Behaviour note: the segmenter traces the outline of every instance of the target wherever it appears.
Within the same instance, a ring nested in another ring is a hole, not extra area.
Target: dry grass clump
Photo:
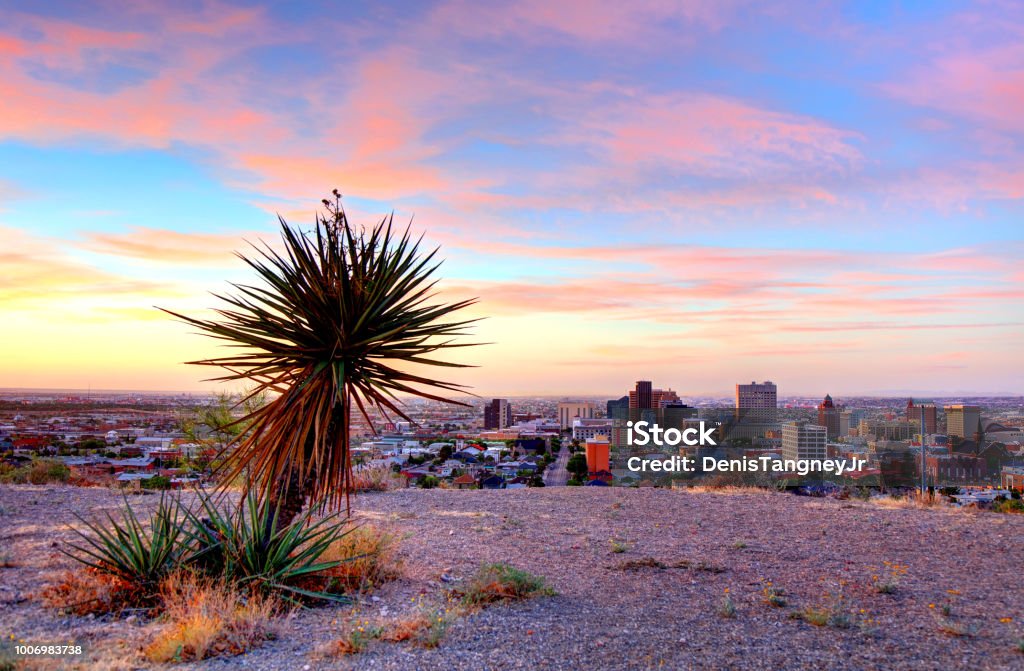
[[[947,503],[942,496],[931,493],[922,494],[915,490],[902,495],[871,497],[867,502],[880,507],[894,509],[929,509],[933,508],[954,509],[954,507]]]
[[[765,604],[775,608],[781,608],[787,606],[787,601],[785,597],[785,590],[774,585],[772,581],[765,581],[761,592],[762,600]]]
[[[384,632],[384,627],[368,620],[360,620],[357,616],[344,624],[342,628],[342,637],[330,644],[326,650],[327,654],[340,655],[353,655],[363,652],[371,642],[381,638]]]
[[[416,609],[411,613],[394,621],[387,626],[381,636],[382,640],[393,642],[408,642],[431,650],[439,646],[455,618],[464,613],[466,609],[457,600],[457,595],[449,593],[446,602],[439,605],[433,602],[425,601],[420,596]]]
[[[44,587],[38,595],[44,605],[62,612],[79,616],[118,613],[132,609],[151,609],[156,601],[156,595],[147,594],[126,581],[92,569],[81,571],[66,571],[53,582]]]
[[[392,488],[395,481],[395,475],[389,467],[382,465],[361,467],[352,472],[352,483],[353,491],[362,493],[387,491]]]
[[[341,562],[340,564],[324,571],[319,578],[326,580],[331,591],[367,590],[399,577],[402,571],[401,563],[397,556],[398,538],[394,535],[367,523],[353,528],[332,543],[320,558],[322,562]]]
[[[883,573],[872,575],[871,582],[873,587],[876,592],[882,594],[893,594],[896,592],[901,579],[908,573],[908,569],[906,565],[888,561],[885,561]]]
[[[794,614],[804,621],[814,626],[821,627],[829,627],[845,629],[851,627],[851,619],[848,613],[836,607],[830,606],[824,606],[818,607],[808,606]]]
[[[242,594],[229,583],[205,578],[186,572],[174,572],[160,584],[164,623],[153,640],[144,650],[145,657],[151,662],[160,663],[199,660],[217,656],[242,654],[277,635],[273,617],[283,608],[280,601],[257,592]]]
[[[385,630],[382,639],[387,641],[398,642],[407,641],[428,649],[433,649],[439,646],[455,616],[454,612],[439,609],[435,611],[424,609],[413,615],[399,620]]]
[[[544,578],[502,563],[484,564],[467,582],[462,588],[453,591],[464,606],[472,608],[505,601],[521,600],[539,596],[550,596],[555,594],[554,590],[547,586]]]
[[[356,615],[342,624],[341,636],[324,650],[325,655],[349,655],[361,653],[374,641],[385,641],[395,643],[407,642],[427,648],[435,648],[441,643],[449,627],[456,617],[491,604],[546,595],[554,595],[554,591],[546,585],[545,579],[501,563],[484,565],[460,588],[447,592],[447,605],[438,605],[424,602],[421,597],[413,612],[391,622],[362,620]]]
[[[421,609],[392,623],[385,631],[381,638],[386,641],[393,642],[416,642],[422,637],[423,633],[431,628],[435,620],[429,612]]]
[[[447,603],[439,605],[433,600],[425,601],[422,596],[413,600],[417,603],[412,611],[402,616],[390,620],[374,619],[361,619],[358,613],[341,623],[341,637],[327,646],[323,651],[327,655],[354,655],[362,652],[374,641],[393,643],[406,643],[429,649],[437,648],[444,638],[450,626],[458,616],[467,612],[466,608],[455,601],[455,597],[449,593]]]
[[[723,476],[715,476],[700,484],[687,486],[684,491],[691,493],[713,494],[726,495],[740,495],[763,494],[772,493],[777,490],[765,486],[755,485],[736,484],[723,482],[719,482],[714,478],[720,478]]]

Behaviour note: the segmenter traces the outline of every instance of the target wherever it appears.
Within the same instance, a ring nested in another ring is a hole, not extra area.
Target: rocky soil
[[[1022,561],[1024,517],[943,509],[890,508],[872,503],[803,498],[785,494],[746,491],[695,493],[668,489],[557,488],[503,491],[405,490],[357,497],[354,514],[400,534],[405,576],[350,606],[299,611],[282,622],[280,637],[245,655],[178,666],[199,669],[859,669],[1024,669],[1024,655],[1017,648],[1024,635]],[[0,486],[0,566],[0,613],[0,636],[31,642],[79,642],[87,654],[64,662],[70,668],[147,668],[138,651],[156,625],[139,618],[73,618],[43,608],[33,594],[72,562],[58,551],[76,511],[90,517],[121,506],[121,498],[109,490],[62,487]],[[322,653],[351,617],[392,618],[409,610],[417,599],[435,600],[484,562],[505,562],[545,577],[558,595],[485,610],[457,619],[438,648],[429,650],[407,644],[376,642],[361,654],[337,657]],[[888,562],[907,567],[892,595],[873,589],[873,575],[884,581]],[[796,616],[805,610],[836,613],[833,623],[818,627]],[[765,603],[768,589],[784,591],[782,608]],[[721,615],[726,592],[736,608],[733,618]],[[153,505],[156,496],[133,497],[137,506]]]

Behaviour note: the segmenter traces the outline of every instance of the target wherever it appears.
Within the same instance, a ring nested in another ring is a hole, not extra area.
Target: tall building
[[[832,440],[838,438],[840,434],[840,413],[843,408],[835,406],[830,395],[827,394],[822,402],[817,406],[818,414],[818,425],[826,427],[828,440]]]
[[[572,428],[572,420],[576,418],[591,419],[595,417],[596,413],[596,405],[592,402],[559,402],[558,407],[558,413],[560,428],[564,431]]]
[[[494,399],[484,406],[484,429],[499,430],[504,429],[512,425],[512,408],[506,399]]]
[[[934,403],[922,401],[916,405],[912,398],[907,401],[906,414],[908,421],[915,421],[920,424],[922,418],[921,416],[922,408],[924,411],[924,425],[922,433],[927,434],[933,434],[937,433],[937,410]]]
[[[981,420],[981,410],[980,406],[960,405],[944,406],[946,417],[946,434],[951,437],[956,436],[965,439],[971,437],[976,432]]]
[[[803,421],[794,421],[782,424],[782,455],[784,459],[827,459],[827,427],[816,425]]]
[[[630,395],[630,408],[639,408],[643,409],[655,407],[652,404],[652,381],[636,381],[635,389]]]
[[[855,409],[851,410],[844,410],[839,413],[839,436],[849,436],[854,431],[859,431],[859,425],[864,415],[864,410]]]
[[[627,395],[617,399],[608,400],[606,404],[606,418],[625,421],[629,419],[630,397]]]
[[[653,389],[651,381],[642,381],[636,381],[635,389],[629,392],[629,407],[631,410],[636,409],[654,409],[662,407],[668,403],[680,401],[677,393],[671,389]]]
[[[735,403],[737,418],[747,422],[753,422],[765,424],[774,424],[777,419],[777,387],[772,381],[766,381],[759,383],[753,381],[749,384],[736,384]]]

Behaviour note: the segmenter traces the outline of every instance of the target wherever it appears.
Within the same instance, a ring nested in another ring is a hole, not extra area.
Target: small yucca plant
[[[300,586],[307,578],[339,566],[343,561],[322,561],[321,557],[331,545],[351,531],[338,514],[316,519],[308,509],[282,527],[275,522],[280,512],[267,498],[260,499],[255,492],[250,492],[242,503],[232,511],[224,512],[208,494],[199,493],[201,505],[197,511],[182,508],[186,521],[183,544],[186,549],[183,562],[211,575],[224,578],[251,589],[276,593],[289,600],[296,601],[303,598],[348,601],[345,597]]]
[[[163,579],[180,568],[200,573],[214,579],[225,580],[241,588],[279,596],[294,603],[312,599],[347,601],[344,596],[307,588],[311,584],[330,581],[323,573],[353,559],[324,561],[320,558],[336,542],[356,528],[345,524],[338,514],[316,519],[308,509],[283,526],[275,523],[280,510],[252,492],[236,507],[221,507],[205,492],[199,491],[200,504],[195,511],[170,494],[162,497],[147,522],[140,521],[127,502],[120,518],[107,513],[105,522],[79,518],[86,529],[71,528],[83,541],[69,544],[63,553],[105,575],[114,577],[139,596],[139,603],[153,603]]]
[[[176,499],[161,496],[156,508],[150,516],[147,524],[142,524],[125,498],[124,512],[119,519],[106,512],[107,524],[90,521],[77,514],[75,515],[90,533],[75,527],[71,528],[82,540],[77,543],[68,543],[69,549],[60,550],[72,558],[103,573],[120,579],[147,594],[155,594],[161,580],[177,567],[180,560],[182,530],[178,513],[180,508]]]

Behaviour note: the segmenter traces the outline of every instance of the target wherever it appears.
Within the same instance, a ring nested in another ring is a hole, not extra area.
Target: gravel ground
[[[401,534],[405,576],[366,598],[357,608],[323,608],[299,612],[282,623],[281,637],[244,656],[179,666],[201,669],[746,669],[1024,669],[1024,656],[1015,647],[1024,634],[1021,558],[1024,542],[1024,516],[883,507],[870,503],[813,499],[763,492],[695,493],[659,489],[551,488],[502,491],[407,490],[362,496],[354,501],[357,515]],[[153,624],[138,621],[67,617],[43,609],[31,595],[70,561],[56,550],[76,512],[91,515],[119,507],[120,498],[107,490],[58,487],[0,486],[0,554],[16,566],[0,569],[0,634],[34,642],[74,640],[85,644],[89,655],[68,664],[75,668],[145,668],[136,653]],[[411,600],[440,598],[449,584],[471,574],[482,562],[506,562],[545,577],[558,594],[508,606],[493,607],[456,620],[438,649],[427,650],[407,644],[375,643],[361,654],[340,658],[323,656],[323,646],[339,637],[339,622],[355,616],[392,618],[412,607]],[[827,608],[840,588],[848,627],[816,626],[792,617],[804,608]],[[908,567],[893,595],[871,589],[871,576],[883,575],[886,560]],[[785,591],[786,606],[777,609],[763,602],[766,580]],[[970,635],[956,636],[942,632],[941,607],[950,603],[952,624]],[[735,618],[724,618],[718,613],[727,588],[736,608]],[[150,506],[157,497],[147,496],[132,500]],[[625,562],[661,563],[629,569]]]

